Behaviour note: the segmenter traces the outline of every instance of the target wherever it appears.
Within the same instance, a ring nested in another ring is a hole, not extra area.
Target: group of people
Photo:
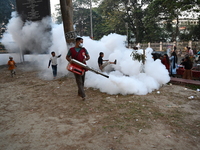
[[[72,59],[78,60],[80,62],[86,64],[86,60],[87,62],[90,58],[90,56],[88,52],[83,46],[83,40],[81,37],[77,37],[79,38],[76,38],[76,42],[74,47],[70,48],[66,56],[66,60],[70,63]],[[79,96],[83,99],[81,100],[85,100],[86,96],[84,89],[85,73],[84,71],[83,75],[82,75],[75,73],[74,74],[75,78],[78,88],[78,96]],[[49,61],[48,69],[51,63],[54,78],[56,78],[57,74],[57,58],[58,58],[62,55],[56,56],[54,51],[51,54],[52,56]],[[116,64],[116,60],[113,62],[108,61],[110,60],[103,60],[104,54],[105,53],[101,52],[100,51],[98,61],[98,65],[100,70],[103,71],[105,67],[109,64]]]
[[[169,58],[168,54],[164,54],[162,58],[161,56],[161,61],[165,66],[166,68],[169,72],[170,76],[174,76],[176,74],[176,70],[178,61],[178,58],[175,51],[174,50]]]
[[[172,52],[170,57],[166,54],[163,55],[163,57],[161,57],[161,61],[166,68],[169,72],[169,75],[173,77],[177,74],[177,71],[178,65],[183,66],[185,70],[184,69],[183,78],[186,79],[192,79],[192,71],[191,71],[193,67],[193,63],[190,56],[189,55],[185,55],[187,56],[181,60],[183,61],[179,64],[178,63],[178,59],[177,55],[175,51]]]
[[[74,47],[70,48],[66,56],[66,60],[70,63],[72,59],[78,60],[80,62],[86,64],[86,60],[87,62],[90,58],[90,56],[88,52],[83,46],[83,40],[81,37],[77,37],[79,38],[76,38],[76,42]],[[160,58],[163,64],[169,72],[170,76],[174,76],[176,73],[176,71],[178,63],[178,58],[176,53],[175,50],[171,53],[171,55],[169,58],[168,54],[164,54],[163,57]],[[75,78],[78,88],[78,96],[79,96],[83,99],[81,100],[85,100],[86,96],[84,89],[85,73],[85,71],[83,75],[80,75],[76,73],[74,73]],[[183,78],[188,79],[192,79],[191,72],[191,70],[193,66],[193,64],[191,60],[190,55],[189,55],[183,59],[180,65],[184,66],[185,70],[184,75],[183,73]],[[57,58],[61,57],[61,55],[56,56],[55,52],[51,52],[52,57],[51,57],[49,61],[48,67],[49,69],[50,65],[51,65],[53,73],[53,77],[56,78],[57,74]],[[109,64],[116,64],[116,60],[113,62],[108,61],[110,60],[105,60],[103,59],[104,55],[103,51],[99,53],[98,61],[98,65],[100,70],[103,71],[106,65],[107,66]],[[11,72],[11,76],[15,75],[15,69],[16,65],[12,57],[9,57],[10,60],[8,61],[9,69]],[[188,53],[192,53],[190,49],[187,50],[189,50]]]
[[[73,59],[77,60],[80,62],[86,64],[86,61],[90,59],[89,53],[88,52],[83,46],[83,40],[81,37],[77,37],[79,38],[76,38],[76,42],[74,47],[70,48],[66,56],[67,61],[70,63],[72,58]],[[81,100],[85,100],[86,95],[84,89],[85,73],[82,75],[81,75],[74,73],[74,74],[78,88],[78,96],[79,96],[83,99]],[[51,52],[52,57],[50,59],[48,65],[48,69],[50,66],[52,67],[53,77],[55,79],[57,75],[57,59],[61,57],[61,54],[57,56],[56,55],[55,51]],[[108,61],[110,60],[105,60],[103,59],[104,55],[103,51],[99,53],[98,61],[98,65],[100,70],[103,71],[106,66],[110,64],[116,64],[116,60],[113,62]],[[16,64],[12,57],[10,55],[9,59],[8,63],[7,63],[9,67],[8,69],[11,71],[11,75],[12,77],[17,74],[16,73],[15,70]]]

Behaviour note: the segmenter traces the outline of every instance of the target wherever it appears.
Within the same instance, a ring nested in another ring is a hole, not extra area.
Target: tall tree
[[[104,28],[100,28],[104,30],[101,32],[105,34],[104,35],[115,32],[116,33],[120,33],[122,28],[125,27],[125,23],[123,19],[125,14],[124,12],[119,10],[119,1],[109,0],[103,0],[99,7],[99,12],[102,16],[102,21],[103,21],[101,25]],[[122,32],[121,34],[123,34]]]
[[[199,11],[199,7],[200,1],[198,0],[177,0],[173,5],[171,0],[153,0],[148,7],[148,15],[151,14],[151,19],[153,19],[157,18],[157,22],[156,24],[163,22],[165,22],[164,26],[167,32],[170,37],[170,41],[176,41],[179,35],[179,17],[184,16],[182,15],[186,16],[188,14],[192,15],[191,14],[192,12],[196,13],[195,12]],[[175,26],[175,27],[172,26],[176,25]]]
[[[65,36],[66,34],[68,35],[66,36],[65,37],[67,43],[69,44],[75,42],[74,39],[74,37],[70,35],[71,34],[69,33],[74,31],[73,26],[73,11],[72,0],[60,0],[61,11],[63,23]]]
[[[172,4],[171,0],[116,0],[102,0],[98,8],[92,8],[93,19],[94,37],[97,39],[101,38],[104,35],[111,33],[116,33],[126,35],[128,30],[129,40],[130,38],[134,39],[136,43],[141,42],[150,42],[169,41],[173,41],[179,38],[179,17],[184,15],[191,14],[191,12],[196,12],[200,10],[199,6],[200,0],[178,0]],[[76,29],[81,36],[90,36],[90,4],[91,0],[73,0],[73,13],[74,11],[73,20],[73,24],[75,25]],[[127,31],[126,24],[129,26]],[[198,30],[195,28],[191,28],[189,29]]]
[[[135,42],[142,42],[142,41],[144,34],[144,26],[143,22],[144,12],[144,6],[148,4],[149,0],[139,0],[141,1],[135,0],[103,0],[102,4],[100,6],[101,12],[102,10],[102,14],[107,20],[108,23],[113,25],[113,30],[118,32],[121,31],[125,31],[124,28],[125,28],[125,24],[128,24],[128,27],[131,33],[133,33],[134,39],[135,37]]]
[[[1,0],[0,3],[0,30],[1,34],[3,33],[6,27],[5,27],[11,17],[12,10],[13,11],[15,11],[16,7],[16,5],[15,0]]]
[[[55,21],[57,24],[61,24],[62,22],[62,17],[60,8],[60,4],[56,4],[55,7],[55,15],[54,13],[55,17]]]
[[[91,36],[93,28],[95,28],[95,32],[96,30],[96,24],[98,24],[98,16],[96,12],[93,10],[96,9],[91,7],[91,1],[93,5],[94,4],[98,2],[98,0],[73,0],[74,14],[74,23],[76,30],[80,36]],[[96,39],[96,34],[95,36],[93,35]],[[91,22],[92,20],[93,24]],[[92,27],[92,31],[91,29]]]

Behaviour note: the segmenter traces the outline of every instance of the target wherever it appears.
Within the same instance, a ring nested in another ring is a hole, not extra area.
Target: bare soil
[[[163,86],[158,90],[143,96],[135,95],[109,95],[105,93],[101,93],[98,89],[85,88],[87,96],[86,101],[82,101],[77,95],[77,87],[73,75],[67,75],[53,80],[46,80],[39,77],[41,70],[37,70],[34,66],[20,64],[16,71],[17,75],[11,79],[7,66],[0,66],[0,149],[3,150],[200,150],[200,92],[186,88],[183,86],[167,84]],[[190,96],[194,96],[194,98],[189,99]]]

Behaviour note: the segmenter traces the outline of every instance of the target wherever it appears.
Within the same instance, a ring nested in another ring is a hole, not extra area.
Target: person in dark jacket
[[[188,56],[184,59],[184,62],[182,62],[182,66],[183,65],[185,70],[183,74],[183,78],[186,79],[192,79],[192,70],[191,72],[193,65],[193,64],[189,57]]]

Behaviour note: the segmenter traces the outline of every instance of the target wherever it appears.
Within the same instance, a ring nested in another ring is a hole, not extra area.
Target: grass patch
[[[186,84],[185,87],[189,89],[195,90],[200,89],[200,85],[196,85]]]

